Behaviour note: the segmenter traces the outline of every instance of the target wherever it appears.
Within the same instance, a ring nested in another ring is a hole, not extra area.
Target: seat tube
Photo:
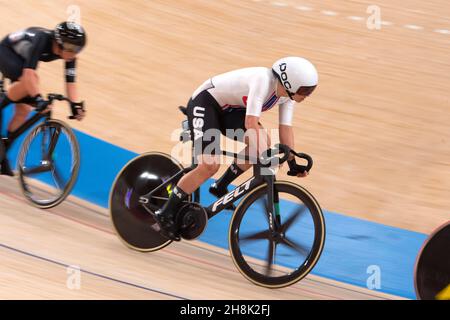
[[[273,176],[273,193],[275,216],[276,222],[279,227],[281,225],[280,206],[279,192],[278,191],[275,184],[276,178],[277,177]]]

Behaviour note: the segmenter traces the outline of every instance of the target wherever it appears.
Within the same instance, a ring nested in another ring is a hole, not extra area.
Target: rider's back
[[[193,98],[203,91],[206,90],[214,97],[222,108],[233,107],[239,107],[246,108],[248,96],[251,96],[259,100],[263,104],[274,96],[277,80],[274,76],[271,69],[263,67],[251,67],[230,71],[213,77],[204,82],[193,94]],[[280,103],[285,102],[280,100]]]

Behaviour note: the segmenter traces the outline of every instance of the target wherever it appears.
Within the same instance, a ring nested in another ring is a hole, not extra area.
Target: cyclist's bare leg
[[[22,76],[18,81],[9,86],[7,93],[2,98],[0,108],[0,112],[3,107],[14,101],[18,101],[28,96],[35,97],[38,93],[39,78],[35,70],[28,69],[24,69]],[[25,104],[16,104],[15,113],[8,127],[8,132],[14,131],[24,123],[31,109],[31,107]],[[14,175],[9,164],[7,157],[4,157],[0,164],[0,174],[5,175],[12,176]]]
[[[7,94],[10,100],[17,101],[24,98],[28,96],[35,97],[39,92],[39,76],[34,70],[26,69],[23,72],[22,78],[21,76],[18,81],[9,86]]]
[[[26,120],[29,114],[32,110],[32,106],[25,104],[16,104],[15,108],[15,112],[13,117],[9,124],[8,128],[8,132],[12,132],[18,129]]]
[[[172,191],[166,204],[159,210],[155,214],[157,221],[158,219],[162,234],[170,239],[178,241],[180,238],[177,234],[177,227],[175,222],[175,218],[183,203],[190,193],[194,192],[204,181],[216,173],[220,166],[219,162],[220,158],[215,156],[199,155],[199,163],[196,168],[184,176],[182,178],[177,185]]]
[[[9,104],[19,100],[27,96],[27,92],[25,86],[23,85],[18,82],[15,83],[9,86],[8,91],[0,96],[0,111]]]
[[[14,83],[8,87],[8,89],[7,94],[11,101],[17,101],[24,98],[28,96],[28,92],[24,84],[19,81]]]
[[[216,174],[220,167],[220,156],[204,155],[200,155],[198,158],[198,166],[193,170],[182,177],[178,183],[178,187],[180,188],[188,194],[192,193],[197,189],[209,178]]]
[[[7,135],[9,136],[10,132],[14,131],[24,123],[31,109],[31,106],[24,104],[16,104],[15,109],[15,113],[13,117],[8,126],[8,131]],[[7,157],[4,157],[0,163],[0,175],[15,176],[10,165]]]
[[[18,101],[28,96],[32,97],[36,96],[38,92],[39,80],[38,74],[33,70],[25,69],[22,76],[19,81],[14,83],[9,87],[8,92],[8,97],[13,101]],[[23,104],[16,104],[14,116],[10,122],[8,128],[8,132],[14,131],[22,125],[26,120],[28,116],[32,109],[31,105]]]

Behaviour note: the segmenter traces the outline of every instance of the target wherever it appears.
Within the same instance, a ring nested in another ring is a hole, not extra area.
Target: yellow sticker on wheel
[[[166,188],[167,191],[169,196],[171,195],[172,191],[172,184],[169,184]]]
[[[450,300],[450,283],[449,285],[437,294],[436,297],[437,300]]]

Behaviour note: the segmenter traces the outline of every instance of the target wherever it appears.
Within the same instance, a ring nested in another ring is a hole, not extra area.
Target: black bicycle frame
[[[40,113],[37,113],[34,115],[29,119],[22,125],[17,129],[9,134],[7,138],[3,138],[4,143],[7,150],[16,139],[26,131],[33,126],[42,119],[43,119],[47,120],[51,118],[51,111],[48,111],[50,112],[44,114]]]
[[[268,202],[267,200],[269,220],[272,228],[274,223],[277,224],[273,220],[273,213],[274,203],[279,203],[278,195],[274,189],[275,175],[261,175],[261,170],[264,166],[258,162],[253,167],[254,175],[249,179],[224,196],[218,199],[208,207],[204,207],[208,215],[208,219],[210,219],[225,209],[231,204],[243,197],[255,188],[267,182],[267,188]],[[160,185],[147,194],[141,197],[141,203],[144,204],[148,203],[155,193],[165,187],[173,181],[179,178],[185,174],[195,169],[198,165],[194,164],[189,167],[179,171]],[[226,151],[222,151],[223,155],[232,156],[235,158],[240,158],[246,160],[254,160],[247,156],[242,156],[232,153]],[[200,203],[200,187],[194,193],[194,202]]]
[[[26,131],[42,119],[46,119],[47,120],[51,118],[51,111],[48,112],[44,114],[40,113],[37,113],[34,115],[29,119],[22,125],[17,129],[9,134],[7,138],[3,138],[4,146],[5,144],[5,149],[8,150],[8,149],[15,140]],[[5,93],[4,84],[5,78],[0,72],[0,93]],[[4,110],[0,110],[1,113]]]

